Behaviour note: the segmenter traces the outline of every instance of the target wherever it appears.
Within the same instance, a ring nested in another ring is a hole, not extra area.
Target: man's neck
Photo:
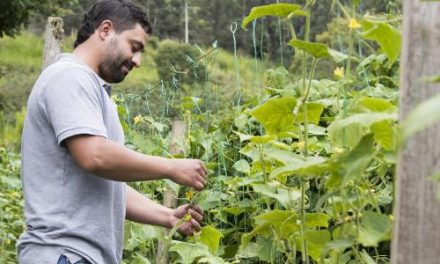
[[[76,47],[72,53],[74,55],[77,57],[92,69],[95,73],[99,75],[99,68],[98,70],[99,60],[101,52],[99,51],[89,43],[85,42]]]

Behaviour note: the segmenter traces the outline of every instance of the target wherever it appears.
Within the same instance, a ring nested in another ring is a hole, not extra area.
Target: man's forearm
[[[136,222],[146,224],[156,225],[169,228],[171,227],[170,221],[170,216],[172,213],[172,209],[163,206],[159,204],[152,201],[129,186],[127,184],[126,201],[126,219]]]
[[[83,136],[82,141],[74,145],[68,143],[69,151],[76,153],[75,160],[80,167],[97,175],[111,180],[128,182],[133,181],[140,181],[165,178],[169,177],[171,168],[170,165],[171,160],[165,158],[145,155],[138,153],[104,138],[93,136]],[[88,151],[83,151],[85,147]],[[81,152],[76,148],[81,149]]]
[[[123,181],[127,182],[134,181],[140,181],[167,178],[177,183],[194,188],[201,191],[206,183],[206,178],[207,170],[202,161],[194,159],[170,159],[159,157],[145,155],[131,150],[123,146],[99,136],[83,135],[79,135],[66,140],[66,144],[68,149],[78,166],[87,171],[104,178],[117,181]]]

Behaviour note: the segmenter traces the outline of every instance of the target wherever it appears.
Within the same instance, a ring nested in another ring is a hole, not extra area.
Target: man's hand
[[[170,174],[169,176],[171,180],[175,182],[186,186],[191,187],[199,191],[203,189],[206,183],[206,179],[208,171],[207,169],[201,160],[191,159],[171,159],[170,162],[171,163],[170,170]]]
[[[184,223],[179,226],[178,231],[180,233],[189,236],[193,235],[195,231],[200,231],[201,227],[201,223],[203,219],[203,212],[201,208],[196,205],[187,204],[181,206],[174,210],[170,216],[169,220],[171,227],[175,226],[178,222],[187,217],[189,221],[182,222]]]

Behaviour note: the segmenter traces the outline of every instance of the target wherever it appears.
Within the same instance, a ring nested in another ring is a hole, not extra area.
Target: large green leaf
[[[402,129],[403,139],[406,140],[413,135],[440,120],[440,111],[438,111],[438,107],[440,104],[440,94],[422,102],[418,105],[411,111],[402,124]]]
[[[191,264],[198,258],[211,256],[211,255],[207,246],[203,244],[197,243],[196,244],[192,243],[176,241],[173,241],[174,245],[171,246],[169,250],[175,252],[177,252],[180,257],[180,263],[185,264]]]
[[[209,256],[211,257],[204,257],[199,260],[198,263],[209,264],[224,264],[225,262],[222,258],[213,256]]]
[[[281,135],[286,132],[295,130],[294,121],[297,123],[305,123],[304,110],[305,106],[307,109],[307,118],[308,124],[313,124],[317,125],[319,123],[321,115],[324,109],[324,105],[316,102],[309,102],[300,106],[296,119],[293,112],[297,102],[296,97],[284,97],[282,98],[271,98],[264,103],[256,107],[251,111],[251,115],[257,119],[264,127],[269,135],[264,135],[261,143],[266,143],[274,139],[274,135]],[[245,140],[249,140],[257,143],[255,137],[249,135],[246,137],[242,134],[237,133],[242,141]]]
[[[302,50],[306,52],[312,56],[317,59],[329,59],[333,60],[337,63],[341,62],[346,59],[348,58],[348,56],[335,50],[329,48],[326,44],[303,41],[295,39],[294,39],[289,42],[289,45],[293,46],[295,48]]]
[[[250,170],[250,166],[248,162],[246,160],[242,159],[234,163],[233,168],[238,171],[244,173],[249,174]]]
[[[306,216],[306,226],[311,228],[318,227],[328,227],[328,223],[331,218],[329,215],[322,213],[307,213]]]
[[[303,157],[294,153],[290,151],[275,149],[264,149],[264,155],[268,157],[276,160],[279,161],[285,165],[289,165],[293,163],[298,165],[303,163],[304,161]]]
[[[392,224],[389,216],[370,211],[366,211],[362,213],[363,215],[361,220],[361,224],[359,228],[359,234],[358,241],[364,246],[368,247],[370,246],[377,247],[379,242],[385,241],[390,239],[391,235],[391,230]]]
[[[339,168],[332,171],[333,173],[327,184],[328,187],[333,188],[342,187],[350,180],[362,177],[367,167],[371,161],[374,155],[374,139],[372,133],[362,138],[358,145],[351,151],[346,153],[341,157],[337,159],[337,163],[333,166]]]
[[[256,241],[245,245],[241,245],[239,250],[235,257],[241,259],[258,258],[265,263],[270,262],[271,258],[276,252],[277,248],[273,246],[275,241],[270,236],[266,238],[259,236],[261,237],[257,237]]]
[[[209,225],[207,226],[202,227],[200,237],[199,239],[201,243],[207,246],[212,254],[217,254],[221,237],[223,237],[223,234],[214,227]]]
[[[386,120],[393,121],[397,121],[397,114],[393,113],[362,113],[358,114],[355,114],[348,117],[335,120],[328,128],[328,132],[329,138],[334,145],[339,146],[344,146],[353,147],[357,145],[363,136],[370,132],[370,127],[375,123],[380,122]]]
[[[277,137],[273,135],[270,135],[256,136],[244,134],[235,131],[233,132],[239,136],[241,142],[248,141],[250,141],[254,143],[261,144],[269,143],[270,142],[277,139]]]
[[[258,18],[266,16],[276,16],[280,17],[285,18],[293,14],[294,15],[306,16],[307,14],[300,10],[302,6],[295,4],[280,3],[278,4],[272,4],[253,7],[250,12],[249,15],[244,18],[241,26],[244,30],[249,23]]]
[[[251,111],[251,115],[257,119],[263,125],[266,130],[268,134],[279,134],[293,128],[293,110],[296,104],[296,98],[292,97],[288,97],[286,98],[274,98],[270,99],[263,104],[258,106]]]
[[[360,108],[368,110],[370,112],[388,112],[392,111],[396,109],[396,106],[392,104],[388,101],[382,98],[369,97],[365,96],[357,100],[357,106]]]
[[[319,262],[321,255],[325,253],[327,244],[330,240],[330,234],[328,230],[307,230],[304,235],[304,238],[307,242],[307,251],[310,257],[311,256],[315,261]],[[296,242],[296,248],[300,251],[302,251],[301,242],[302,244],[301,237],[297,237]]]
[[[252,238],[257,235],[261,235],[264,237],[270,237],[275,232],[279,240],[289,239],[293,235],[298,233],[300,229],[300,216],[294,210],[273,210],[255,217],[256,226],[251,232],[243,235],[242,238],[242,247],[244,248],[248,246]],[[306,221],[305,226],[312,230],[316,228],[328,228],[329,215],[321,213],[310,213],[306,215]],[[313,235],[309,238],[313,241]]]
[[[391,66],[398,58],[400,53],[401,47],[401,35],[400,31],[394,28],[387,23],[382,21],[376,21],[364,19],[361,23],[364,32],[362,34],[363,38],[376,41],[380,46],[382,50],[387,56],[389,60],[387,65]]]
[[[324,109],[324,105],[320,103],[312,102],[308,103],[305,104],[305,105],[307,109],[307,123],[309,124],[313,124],[317,125],[319,124],[321,115]],[[296,122],[301,123],[305,123],[304,109],[304,105],[301,105],[297,116],[295,120]]]
[[[328,169],[327,159],[323,157],[317,156],[315,157],[309,157],[304,160],[292,160],[292,162],[285,166],[276,168],[270,175],[270,178],[277,178],[279,181],[284,182],[286,177],[292,175],[302,176],[305,177],[320,176],[326,173]]]
[[[278,186],[272,183],[255,183],[251,185],[254,191],[263,195],[270,198],[276,199],[283,207],[287,209],[291,209],[301,196],[301,191],[291,188],[284,187],[283,185]]]
[[[380,145],[386,150],[395,150],[397,146],[397,133],[394,128],[394,122],[385,120],[376,123],[371,126],[371,130],[373,131],[375,140]]]

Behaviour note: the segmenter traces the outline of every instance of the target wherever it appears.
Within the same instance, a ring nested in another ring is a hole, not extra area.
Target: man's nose
[[[140,52],[136,52],[133,56],[132,58],[132,62],[135,67],[139,67],[141,65],[142,55]]]

